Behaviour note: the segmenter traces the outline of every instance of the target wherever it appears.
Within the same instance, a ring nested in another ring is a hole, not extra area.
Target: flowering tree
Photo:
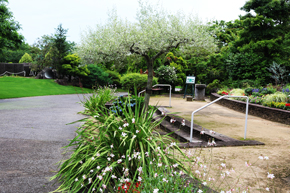
[[[131,22],[118,18],[115,10],[109,15],[109,19],[107,23],[103,25],[97,25],[95,30],[89,29],[82,37],[81,42],[77,48],[76,53],[82,58],[84,63],[96,63],[112,61],[122,61],[124,57],[134,54],[144,57],[147,63],[148,75],[148,79],[145,97],[145,108],[147,109],[150,97],[150,90],[152,89],[153,69],[153,63],[158,57],[169,52],[172,48],[189,49],[203,48],[214,51],[216,47],[214,40],[209,31],[208,26],[204,25],[195,17],[185,15],[180,12],[174,15],[167,12],[158,5],[152,6],[139,0],[139,9],[137,13],[136,22]]]

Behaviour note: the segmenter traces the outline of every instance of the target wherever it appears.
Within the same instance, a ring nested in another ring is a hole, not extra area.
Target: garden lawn
[[[63,86],[56,83],[51,79],[39,79],[20,77],[11,77],[3,76],[5,77],[0,77],[0,99],[13,98],[25,97],[38,96],[53,95],[70,94],[89,93],[93,91],[89,89],[88,89],[70,86]]]

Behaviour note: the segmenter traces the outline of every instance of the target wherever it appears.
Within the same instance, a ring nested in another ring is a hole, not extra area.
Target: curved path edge
[[[60,185],[54,181],[50,181],[50,178],[55,175],[58,168],[56,163],[64,159],[68,159],[69,153],[63,154],[64,150],[63,147],[69,144],[69,141],[75,137],[75,132],[80,123],[65,125],[83,118],[86,116],[77,113],[84,110],[83,106],[79,102],[83,99],[83,95],[53,95],[49,96],[31,97],[9,99],[0,99],[0,193],[46,193],[55,190]],[[118,95],[123,95],[127,93],[118,93]]]

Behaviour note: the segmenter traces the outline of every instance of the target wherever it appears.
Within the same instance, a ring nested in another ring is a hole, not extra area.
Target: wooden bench
[[[164,89],[162,88],[152,88],[152,94],[154,94],[154,92],[158,91],[159,95],[160,95],[162,90]]]

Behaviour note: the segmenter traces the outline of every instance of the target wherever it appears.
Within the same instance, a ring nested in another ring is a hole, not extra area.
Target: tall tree
[[[56,61],[55,66],[59,73],[62,73],[63,68],[62,70],[63,59],[69,52],[71,50],[71,46],[69,42],[67,42],[66,38],[66,34],[68,30],[69,29],[64,29],[62,26],[62,24],[59,24],[57,28],[55,29],[56,31],[54,35],[53,42],[56,49],[57,49],[56,58],[55,57]]]
[[[38,38],[36,43],[33,46],[40,49],[39,50],[38,54],[35,58],[39,70],[46,66],[50,66],[58,70],[59,75],[63,74],[63,70],[62,68],[63,62],[63,58],[71,52],[75,45],[75,43],[66,40],[66,34],[68,30],[62,28],[62,24],[60,24],[56,29],[55,34],[49,35],[44,35],[40,38]]]
[[[241,26],[236,39],[230,43],[229,49],[227,52],[227,60],[228,68],[233,76],[233,79],[237,80],[242,79],[260,79],[262,84],[265,84],[270,81],[270,74],[267,69],[274,61],[290,67],[289,58],[290,54],[289,50],[290,46],[290,31],[290,0],[249,0],[241,9],[249,13],[240,17],[240,21],[234,21]],[[251,13],[255,12],[255,14]]]
[[[131,54],[140,55],[146,60],[148,72],[148,79],[145,97],[145,108],[147,109],[149,102],[152,87],[153,71],[153,67],[154,61],[162,55],[167,53],[173,48],[189,49],[198,48],[204,48],[210,50],[215,50],[216,46],[212,37],[208,30],[208,26],[202,24],[198,19],[191,16],[186,16],[180,12],[174,15],[163,10],[161,6],[152,6],[139,0],[139,5],[140,7],[137,13],[137,22],[133,23],[118,18],[116,12],[110,13],[108,22],[104,25],[97,25],[95,30],[90,30],[83,36],[80,44],[77,48],[78,55],[83,59],[85,63],[97,63],[105,61],[122,61],[123,58]]]
[[[20,24],[16,21],[13,19],[13,15],[11,11],[10,12],[7,6],[8,0],[0,0],[0,47],[0,54],[4,48],[14,48],[19,46],[22,42],[24,38],[23,36],[18,33],[18,30],[20,30]]]

